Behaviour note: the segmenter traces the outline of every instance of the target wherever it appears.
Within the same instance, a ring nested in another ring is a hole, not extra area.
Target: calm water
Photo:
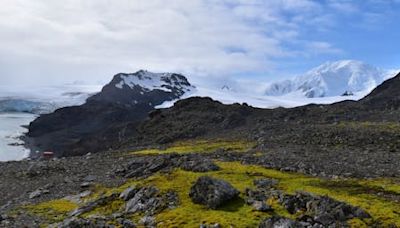
[[[20,142],[16,137],[27,131],[23,127],[22,129],[21,125],[28,125],[36,116],[31,114],[17,113],[0,113],[0,161],[20,160],[24,158],[29,154],[28,150],[21,146],[10,146],[9,143],[16,143]]]

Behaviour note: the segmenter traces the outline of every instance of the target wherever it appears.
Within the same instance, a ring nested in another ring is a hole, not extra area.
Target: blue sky
[[[78,80],[93,83],[106,82],[117,72],[130,72],[143,69],[159,72],[170,71],[183,73],[193,80],[214,81],[238,78],[252,80],[274,81],[298,75],[324,62],[345,59],[356,59],[383,68],[400,68],[400,29],[396,13],[400,11],[400,0],[326,0],[322,1],[310,0],[126,0],[67,0],[63,1],[41,0],[3,0],[0,12],[0,84],[51,84],[64,83]]]

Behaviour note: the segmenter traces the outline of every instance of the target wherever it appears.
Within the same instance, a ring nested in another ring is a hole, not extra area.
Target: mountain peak
[[[174,73],[155,73],[144,70],[139,71],[131,74],[121,73],[115,76],[113,81],[116,88],[120,89],[124,89],[124,87],[129,87],[130,89],[139,88],[139,86],[142,90],[149,91],[156,90],[160,90],[168,92],[175,92],[181,95],[192,90],[194,87],[188,82],[187,78],[182,75]]]
[[[345,93],[347,94],[368,93],[387,78],[388,72],[379,69],[375,67],[357,60],[340,60],[342,61],[327,62],[311,70],[306,73],[291,80],[275,83],[269,86],[266,91],[266,95],[279,96],[294,93],[310,98],[315,97],[321,97],[340,96]]]
[[[104,87],[100,93],[90,98],[89,101],[105,101],[111,103],[121,104],[130,106],[140,104],[142,103],[147,105],[154,106],[158,105],[166,101],[176,100],[185,94],[193,91],[196,88],[190,84],[185,76],[174,73],[155,73],[144,70],[140,70],[135,73],[120,73],[114,76],[112,81]]]

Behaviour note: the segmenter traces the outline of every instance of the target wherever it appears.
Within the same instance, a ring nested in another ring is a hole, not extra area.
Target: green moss
[[[358,206],[367,211],[374,218],[365,220],[355,219],[348,222],[351,227],[366,227],[377,224],[382,227],[395,226],[400,227],[400,205],[386,196],[399,197],[399,180],[393,179],[373,179],[369,180],[343,179],[334,180],[311,177],[300,174],[274,170],[252,165],[244,165],[238,162],[216,162],[222,170],[205,173],[196,173],[177,169],[169,173],[158,173],[143,180],[132,180],[117,188],[106,188],[99,186],[93,197],[115,193],[119,193],[131,186],[156,186],[163,193],[174,190],[179,196],[180,204],[177,208],[164,211],[156,216],[157,221],[161,227],[197,227],[203,223],[209,224],[218,223],[225,227],[257,227],[261,220],[274,215],[279,215],[295,219],[297,215],[291,215],[278,203],[277,199],[272,198],[267,201],[275,210],[270,213],[254,212],[251,207],[244,203],[245,196],[243,194],[246,188],[252,188],[254,180],[263,177],[280,180],[277,188],[290,194],[300,191],[304,191],[320,195],[326,195],[334,199],[348,203],[354,206]],[[197,179],[202,175],[207,175],[228,181],[242,193],[239,198],[217,210],[211,210],[201,205],[194,204],[189,197],[190,188]],[[50,218],[57,214],[64,215],[77,207],[72,203],[64,201],[50,201],[50,202],[32,206],[35,210],[30,209],[37,214]],[[110,215],[123,209],[124,202],[118,199],[109,204],[97,208],[85,216],[94,214],[103,215]],[[141,215],[132,215],[132,220],[137,221]]]
[[[360,219],[350,219],[352,220],[348,221],[348,225],[352,228],[367,228],[369,227],[368,224],[367,224],[363,221]]]
[[[56,200],[45,202],[39,204],[26,206],[26,210],[30,213],[40,217],[45,220],[51,223],[52,222],[58,222],[64,220],[67,215],[78,207],[78,205],[70,201],[63,199],[59,199],[61,200]]]
[[[89,217],[92,215],[96,215],[109,216],[117,212],[122,212],[124,208],[125,202],[122,200],[118,199],[111,202],[109,204],[100,206],[89,212],[83,215],[83,217]]]
[[[382,226],[389,226],[389,224],[394,224],[400,227],[400,215],[396,213],[400,210],[400,205],[397,204],[377,195],[370,191],[366,180],[350,180],[357,186],[364,187],[355,191],[351,191],[347,180],[326,180],[293,173],[289,173],[266,169],[256,166],[249,166],[234,162],[219,162],[218,165],[223,169],[219,171],[207,173],[208,175],[228,181],[235,187],[242,192],[248,187],[253,186],[253,180],[262,177],[278,179],[280,182],[278,188],[292,194],[297,191],[305,191],[320,195],[327,195],[337,200],[345,202],[362,208],[372,215],[373,219],[380,221]],[[193,204],[189,198],[188,193],[190,188],[196,179],[204,174],[193,173],[180,170],[177,170],[170,174],[157,174],[141,182],[146,185],[155,185],[164,191],[171,190],[177,191],[181,200],[181,206],[176,209],[163,212],[157,216],[158,221],[163,223],[166,227],[177,227],[181,226],[192,227],[196,227],[203,222],[208,223],[218,223],[224,226],[234,225],[237,227],[253,227],[257,225],[261,219],[273,215],[268,213],[253,212],[251,208],[240,201],[235,202],[227,207],[219,210],[210,210],[200,205]],[[270,203],[275,210],[275,214],[294,218],[294,216],[289,214],[284,208],[277,203],[276,199],[270,199]],[[372,220],[363,220],[362,223],[367,224],[372,224]],[[335,188],[331,188],[333,184],[337,184]],[[340,186],[341,181],[346,184]]]
[[[224,150],[240,152],[244,152],[250,149],[255,146],[255,143],[244,141],[212,141],[199,140],[195,141],[187,141],[175,143],[166,149],[162,150],[163,149],[149,149],[137,151],[129,153],[131,155],[152,155],[172,153],[186,154],[187,153],[208,153],[213,152],[219,149],[224,149]]]

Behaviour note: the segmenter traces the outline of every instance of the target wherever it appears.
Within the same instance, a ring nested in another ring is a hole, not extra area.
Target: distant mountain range
[[[327,104],[345,100],[358,100],[366,95],[384,81],[394,76],[397,72],[379,69],[359,61],[351,60],[343,60],[335,62],[328,62],[292,79],[270,84],[261,92],[249,88],[243,89],[241,87],[255,87],[250,83],[243,85],[237,83],[233,86],[222,83],[220,87],[213,89],[206,86],[191,85],[187,78],[182,75],[174,73],[154,73],[142,70],[132,74],[121,73],[116,75],[110,83],[104,87],[100,93],[101,86],[91,86],[75,84],[69,86],[37,88],[34,92],[25,94],[11,94],[1,87],[0,93],[0,112],[24,112],[38,114],[49,113],[59,108],[84,104],[88,98],[92,101],[96,100],[122,104],[126,106],[133,106],[145,102],[148,107],[166,108],[170,107],[178,100],[195,96],[210,97],[225,104],[246,103],[252,106],[261,108],[290,107],[296,107],[312,103]],[[23,88],[22,91],[29,90],[32,88]]]
[[[342,96],[340,95],[350,96],[358,93],[362,93],[366,94],[371,91],[384,81],[389,78],[395,75],[393,72],[382,70],[359,61],[351,60],[342,60],[344,61],[328,62],[317,67],[302,75],[290,80],[287,80],[271,84],[266,90],[265,95],[270,96],[280,96],[292,94],[298,96],[303,96],[308,98],[323,97]]]

